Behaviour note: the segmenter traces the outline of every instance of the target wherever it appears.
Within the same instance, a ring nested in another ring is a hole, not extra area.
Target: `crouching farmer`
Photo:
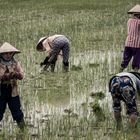
[[[44,61],[39,64],[42,66],[44,65],[44,70],[46,70],[50,67],[51,68],[51,72],[54,72],[55,68],[56,60],[57,62],[58,55],[61,55],[63,58],[63,68],[64,72],[67,72],[69,69],[69,55],[70,49],[69,47],[70,45],[69,41],[66,36],[62,35],[52,35],[54,36],[44,37],[40,38],[39,42],[38,42],[36,47],[37,51],[44,52],[42,51],[46,51],[48,53],[47,56]]]
[[[130,123],[130,125],[133,129],[136,126],[138,115],[139,114],[137,109],[136,98],[137,94],[140,94],[140,74],[135,72],[122,72],[117,74],[110,79],[109,86],[109,90],[111,93],[113,101],[114,117],[116,121],[117,125],[117,129],[120,129],[122,127],[122,123],[121,110],[122,110],[121,105],[121,101],[123,101],[125,103],[126,107],[126,114],[129,115]]]
[[[23,113],[21,109],[21,105],[20,100],[17,89],[17,80],[22,80],[23,78],[23,70],[19,62],[14,59],[14,55],[18,53],[20,53],[21,52],[14,47],[8,43],[6,41],[0,48],[0,121],[2,120],[7,104],[11,112],[13,118],[17,123],[17,124],[21,130],[23,130],[25,125],[23,115]]]

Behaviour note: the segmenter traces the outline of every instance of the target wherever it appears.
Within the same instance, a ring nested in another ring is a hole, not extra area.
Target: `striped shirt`
[[[136,18],[130,18],[127,23],[127,37],[125,42],[125,46],[128,47],[136,48],[140,48],[140,19]]]

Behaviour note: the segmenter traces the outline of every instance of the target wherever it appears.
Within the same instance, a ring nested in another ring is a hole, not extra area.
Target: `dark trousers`
[[[2,120],[3,116],[4,113],[7,105],[8,103],[8,106],[11,112],[13,119],[16,120],[17,123],[21,122],[23,119],[23,113],[21,109],[21,105],[19,96],[13,97],[11,96],[12,88],[11,84],[7,85],[8,84],[1,84],[1,88],[0,103],[0,121]]]
[[[122,68],[126,68],[127,67],[129,63],[133,56],[132,65],[132,69],[136,69],[135,68],[139,69],[140,67],[140,48],[125,47],[123,55],[123,62],[122,60],[121,66]]]

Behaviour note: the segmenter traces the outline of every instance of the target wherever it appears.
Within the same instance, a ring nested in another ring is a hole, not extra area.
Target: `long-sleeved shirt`
[[[0,65],[0,85],[4,83],[11,84],[12,86],[12,97],[17,96],[18,94],[18,90],[17,79],[19,80],[23,79],[24,75],[24,74],[23,70],[19,62],[15,61],[10,64],[6,64],[5,62],[1,60]],[[12,77],[12,73],[16,73],[16,78],[12,78],[11,75]]]
[[[43,45],[48,53],[49,52],[50,52],[53,47],[52,43],[54,40],[55,39],[58,37],[62,36],[64,35],[55,35],[51,36],[44,40]]]
[[[127,23],[127,37],[125,42],[125,46],[128,47],[136,48],[140,48],[140,19],[135,17],[136,18],[130,18]]]

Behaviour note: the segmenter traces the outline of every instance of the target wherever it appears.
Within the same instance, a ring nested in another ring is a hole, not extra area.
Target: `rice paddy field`
[[[0,44],[8,42],[22,51],[16,58],[21,62],[23,69],[24,67],[25,76],[23,80],[19,82],[19,91],[23,110],[27,127],[24,133],[20,133],[15,122],[12,119],[11,114],[8,107],[0,124],[0,140],[82,140],[140,140],[139,126],[137,131],[132,131],[129,126],[129,122],[128,118],[125,114],[125,110],[122,111],[123,121],[123,129],[120,131],[116,131],[114,122],[111,97],[108,88],[108,83],[111,76],[119,72],[119,69],[122,57],[124,43],[126,36],[126,23],[129,17],[126,12],[140,2],[139,0],[0,0]],[[42,72],[39,63],[45,58],[46,54],[43,52],[37,52],[35,47],[39,39],[43,36],[49,36],[56,34],[63,34],[67,36],[71,42],[70,49],[70,70],[67,74],[62,72],[62,58],[58,59],[55,71],[54,73],[48,72]],[[131,70],[131,62],[126,70],[127,71]]]

